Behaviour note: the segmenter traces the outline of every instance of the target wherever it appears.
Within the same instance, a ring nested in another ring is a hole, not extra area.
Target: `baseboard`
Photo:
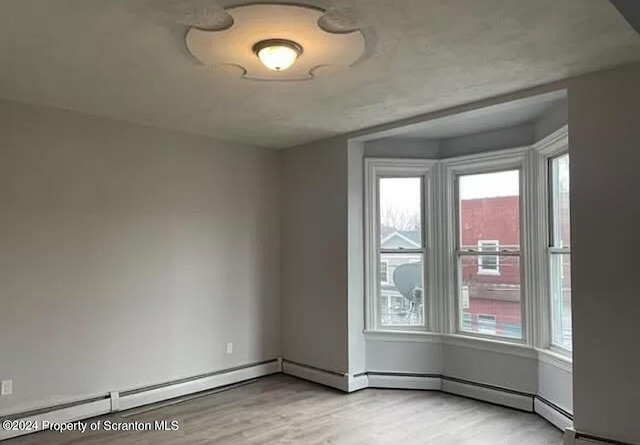
[[[370,388],[397,389],[435,390],[441,390],[442,384],[441,376],[414,374],[404,374],[377,372],[369,372],[367,374]]]
[[[445,376],[438,374],[422,374],[379,372],[367,372],[368,382],[368,387],[373,388],[404,389],[429,390],[436,390],[465,397],[529,412],[534,412],[534,395],[518,391]]]
[[[111,392],[102,398],[96,398],[71,404],[61,405],[25,413],[20,413],[3,417],[15,420],[28,421],[41,427],[44,420],[53,423],[73,422],[106,414],[111,412],[131,409],[235,384],[280,372],[327,386],[346,392],[351,392],[366,388],[436,390],[529,412],[535,412],[560,429],[566,429],[565,438],[565,445],[591,445],[598,444],[631,445],[577,433],[570,428],[572,423],[570,414],[540,397],[517,391],[435,374],[407,374],[376,372],[369,372],[357,374],[343,374],[281,359],[275,359],[270,361],[224,370],[191,378],[124,392]],[[0,441],[37,431],[7,431],[0,429]]]
[[[565,430],[564,441],[564,445],[635,445],[633,444],[612,439],[603,438],[584,433],[577,431],[572,427],[570,427]]]
[[[39,414],[30,415],[16,418],[11,415],[11,420],[23,421],[30,426],[28,430],[16,428],[17,429],[8,431],[4,428],[0,428],[0,441],[19,436],[39,431],[42,429],[43,422],[58,423],[64,423],[77,421],[106,414],[111,411],[111,403],[109,397],[104,399],[81,404]]]
[[[572,443],[572,445],[604,445],[621,444],[621,442],[608,442],[610,441],[605,442],[598,440],[594,439],[578,438],[576,437]]]
[[[73,422],[107,414],[111,412],[130,409],[234,384],[280,372],[280,363],[275,359],[270,361],[229,369],[195,377],[120,393],[111,391],[108,396],[98,400],[80,401],[71,405],[55,406],[33,412],[13,414],[4,418],[19,421],[27,421],[31,425],[38,427],[27,431],[7,431],[0,428],[0,441],[42,430],[43,420],[52,423],[62,423]]]
[[[119,399],[119,404],[120,410],[126,410],[167,400],[220,387],[225,386],[279,372],[277,359],[271,361],[222,371],[186,381],[164,385],[160,387],[142,388],[142,389],[120,394]]]
[[[337,372],[325,370],[320,368],[291,361],[284,359],[282,363],[282,372],[285,374],[337,389],[346,392],[350,392],[350,379],[348,374],[342,374]]]
[[[534,408],[533,404],[534,400],[534,395],[508,389],[461,380],[442,376],[442,391],[448,393],[470,398],[516,409],[529,412],[533,412]]]
[[[534,412],[536,413],[555,426],[562,431],[564,431],[573,425],[573,416],[569,413],[543,398],[536,396],[534,402]]]
[[[370,387],[369,377],[368,377],[367,373],[360,373],[358,374],[350,374],[348,377],[349,381],[348,388],[349,393],[353,392]]]

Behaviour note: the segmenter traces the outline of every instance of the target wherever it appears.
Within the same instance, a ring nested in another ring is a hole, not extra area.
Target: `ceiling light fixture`
[[[363,33],[352,24],[353,31],[339,30],[331,31],[333,24],[325,29],[327,14],[331,14],[331,22],[338,20],[348,20],[339,14],[329,13],[319,8],[284,3],[282,0],[263,0],[246,5],[227,8],[224,13],[227,19],[224,23],[232,25],[209,30],[191,27],[185,37],[186,48],[202,64],[213,68],[218,75],[232,76],[248,80],[271,81],[291,81],[312,80],[350,67],[364,57],[366,44]]]
[[[262,63],[269,69],[275,71],[282,71],[291,67],[302,53],[303,49],[300,45],[292,41],[283,39],[269,39],[258,42],[254,45],[253,50]]]

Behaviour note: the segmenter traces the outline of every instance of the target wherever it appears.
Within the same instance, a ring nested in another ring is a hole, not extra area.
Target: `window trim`
[[[557,242],[556,220],[555,215],[556,211],[554,199],[553,174],[553,162],[554,160],[569,154],[568,146],[565,147],[557,147],[557,150],[550,151],[545,157],[547,168],[547,192],[545,196],[547,200],[548,215],[546,219],[548,230],[548,238],[547,242],[548,246],[546,258],[548,263],[548,281],[547,286],[548,292],[550,325],[549,334],[549,349],[561,354],[567,355],[572,353],[572,349],[555,342],[555,333],[556,327],[553,301],[554,297],[554,292],[552,279],[553,275],[551,271],[553,264],[552,258],[555,254],[562,258],[565,255],[571,255],[571,247],[559,246]],[[564,274],[563,267],[561,267],[561,279],[564,278]]]
[[[551,182],[551,175],[550,160],[570,152],[568,137],[568,126],[565,126],[533,145],[532,157],[538,182],[537,187],[537,210],[535,222],[538,230],[535,235],[539,241],[535,244],[538,245],[536,262],[538,266],[537,276],[532,285],[537,295],[535,312],[538,318],[536,322],[537,328],[535,347],[544,351],[550,351],[571,360],[572,351],[553,342],[553,326],[551,278],[551,255],[553,251],[560,253],[571,253],[569,248],[556,248],[551,246],[552,236],[551,215],[552,215],[550,194]]]
[[[524,235],[527,228],[527,204],[530,200],[531,191],[528,183],[530,179],[528,174],[530,170],[529,159],[530,146],[509,149],[441,160],[444,171],[444,185],[443,204],[445,209],[444,222],[448,226],[442,235],[446,243],[446,249],[439,258],[449,264],[445,266],[445,275],[440,277],[445,286],[444,297],[448,304],[448,316],[446,333],[474,338],[519,344],[530,344],[532,339],[529,302],[529,292],[525,284],[531,279],[527,276],[529,269],[524,266],[528,263],[524,255],[528,250],[529,242]],[[515,255],[520,258],[521,338],[517,338],[466,331],[462,330],[462,312],[459,299],[460,280],[460,255],[477,255],[477,252],[463,252],[460,248],[459,229],[460,225],[459,192],[458,181],[460,176],[498,172],[519,169],[520,191],[519,198],[520,212],[520,250],[513,252],[500,252],[504,255]],[[453,260],[444,260],[447,256]]]
[[[365,329],[369,331],[382,332],[391,332],[432,331],[435,327],[434,318],[436,311],[433,300],[435,279],[426,279],[434,276],[434,262],[431,257],[433,250],[433,226],[432,222],[433,206],[434,168],[439,161],[418,159],[372,158],[365,158],[365,313]],[[422,206],[421,213],[422,228],[420,249],[402,249],[394,250],[395,253],[421,253],[423,260],[423,324],[419,326],[407,325],[381,326],[378,311],[378,296],[380,292],[378,280],[377,265],[380,260],[379,255],[381,253],[379,229],[380,225],[379,214],[380,197],[378,184],[381,177],[422,177]]]

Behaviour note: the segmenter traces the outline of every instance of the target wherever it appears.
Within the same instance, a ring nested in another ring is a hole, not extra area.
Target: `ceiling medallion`
[[[260,80],[308,80],[333,70],[347,68],[360,59],[365,49],[365,40],[361,31],[357,29],[349,32],[332,32],[322,28],[319,24],[326,11],[305,6],[276,4],[255,4],[232,8],[228,11],[233,19],[233,24],[225,29],[209,31],[191,27],[186,35],[186,44],[191,54],[203,64],[226,71],[231,67],[235,67],[238,75],[245,79]]]

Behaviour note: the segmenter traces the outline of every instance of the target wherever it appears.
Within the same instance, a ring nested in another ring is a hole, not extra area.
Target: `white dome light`
[[[253,49],[255,53],[264,65],[269,69],[275,71],[281,71],[285,70],[293,65],[302,52],[302,47],[296,43],[291,41],[279,39],[263,40],[254,45]]]

